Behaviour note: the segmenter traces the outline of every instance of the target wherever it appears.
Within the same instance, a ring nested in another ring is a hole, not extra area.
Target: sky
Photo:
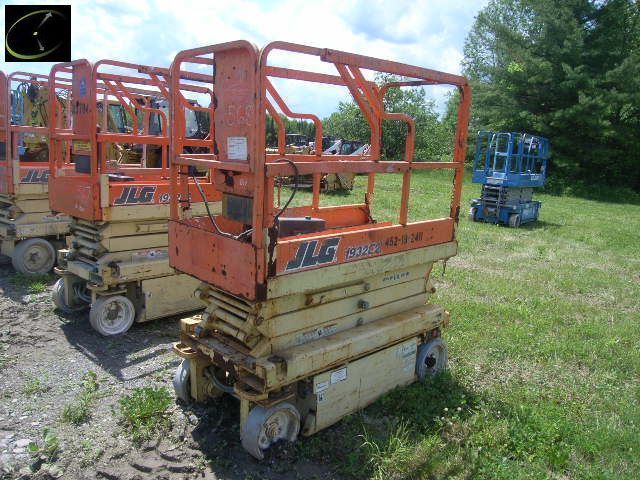
[[[459,73],[464,41],[477,13],[489,0],[324,0],[320,1],[266,0],[100,0],[45,1],[10,0],[5,3],[72,4],[72,58],[86,58],[92,61],[106,58],[157,66],[169,66],[175,55],[180,50],[240,39],[248,40],[261,47],[274,40],[282,40],[324,48],[330,48],[412,64],[452,73]],[[297,82],[284,82],[276,84],[292,109],[304,110],[324,117],[336,110],[339,101],[349,99],[345,89],[333,88],[310,90]],[[9,72],[19,70],[48,74],[51,63],[7,63],[3,58],[0,69]],[[439,111],[443,108],[448,89],[428,87],[427,95],[435,100]],[[0,9],[0,24],[4,26],[4,9]],[[317,70],[331,72],[322,66]],[[287,66],[302,66],[290,62]]]

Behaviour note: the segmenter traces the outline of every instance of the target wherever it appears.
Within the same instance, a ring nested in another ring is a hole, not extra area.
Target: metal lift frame
[[[179,399],[200,401],[227,392],[240,399],[241,444],[256,458],[262,458],[266,448],[280,439],[294,440],[299,431],[308,436],[340,419],[343,415],[363,407],[388,390],[421,379],[446,365],[446,348],[440,339],[440,329],[449,319],[443,308],[425,303],[434,290],[428,279],[434,262],[457,254],[455,234],[459,213],[471,90],[464,77],[349,53],[282,42],[272,42],[260,51],[249,42],[237,41],[179,52],[172,65],[172,184],[169,253],[171,266],[203,281],[197,294],[208,305],[201,318],[182,319],[180,340],[173,348],[184,359],[173,380]],[[277,110],[290,117],[313,121],[316,128],[316,145],[322,142],[322,125],[318,116],[291,111],[271,79],[280,78],[347,87],[371,128],[371,149],[361,156],[287,153],[284,128]],[[453,162],[414,162],[415,123],[409,115],[384,112],[384,95],[392,87],[451,84],[461,91]],[[184,154],[181,133],[184,129],[176,76],[188,64],[211,69],[208,81],[216,97],[215,154]],[[444,169],[453,170],[452,194],[448,217],[409,222],[408,215],[412,171]],[[320,206],[321,174],[344,172],[368,174],[367,192],[363,204],[337,206]],[[195,216],[190,208],[189,169],[210,169],[216,187],[223,192],[223,215]],[[374,222],[370,209],[375,196],[376,174],[401,173],[403,181],[397,222]],[[274,189],[277,177],[312,175],[313,197],[310,205],[294,207],[274,205]],[[408,130],[403,161],[380,161],[380,135],[385,120],[404,122]],[[270,65],[270,55],[275,52],[314,58],[334,67],[337,75]],[[266,150],[265,124],[267,112],[279,123],[277,154]],[[323,226],[312,233],[285,234],[282,225],[304,218]],[[380,86],[366,80],[363,70],[374,70],[406,78]]]
[[[134,321],[144,321],[198,309],[200,305],[192,295],[194,280],[185,275],[179,275],[168,265],[167,244],[167,225],[170,183],[169,178],[169,119],[166,112],[142,102],[142,97],[163,98],[170,109],[168,69],[111,60],[102,60],[92,64],[86,58],[56,65],[51,70],[50,79],[64,72],[72,87],[72,98],[70,127],[62,128],[60,109],[50,112],[50,197],[52,210],[72,216],[71,234],[67,238],[68,249],[60,250],[56,272],[62,277],[54,289],[53,298],[58,307],[67,311],[78,311],[91,304],[90,319],[92,326],[104,335],[116,335],[125,332]],[[158,146],[160,150],[160,167],[145,166],[144,158],[138,164],[119,163],[108,155],[114,145],[142,145],[143,152],[150,146]],[[131,131],[123,132],[109,131],[107,110],[112,101],[125,109],[132,120]],[[199,186],[214,209],[219,209],[219,194],[207,176],[200,178]],[[212,98],[212,93],[205,89],[180,83],[183,90]],[[209,145],[201,139],[185,139],[185,146],[191,148],[205,148]],[[162,120],[160,132],[150,131],[151,114]],[[102,105],[103,127],[100,127],[98,105]],[[200,212],[204,212],[204,205],[199,203]],[[142,118],[142,127],[139,123],[138,111]]]

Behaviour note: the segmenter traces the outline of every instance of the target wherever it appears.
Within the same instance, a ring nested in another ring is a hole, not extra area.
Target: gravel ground
[[[0,274],[0,479],[30,478],[99,479],[275,479],[338,478],[327,466],[312,463],[300,458],[293,446],[283,445],[273,449],[262,463],[256,461],[239,446],[238,404],[233,398],[223,398],[202,406],[187,406],[174,403],[170,408],[171,428],[157,434],[145,443],[134,443],[121,420],[118,401],[137,387],[167,387],[173,396],[171,380],[179,359],[172,353],[171,345],[178,337],[178,318],[168,319],[135,326],[123,337],[104,339],[91,329],[86,313],[67,317],[55,311],[50,298],[53,276],[39,286],[46,291],[31,293],[35,287],[14,274],[10,266],[1,265]],[[99,386],[87,420],[77,426],[62,420],[62,412],[66,406],[77,402],[83,390],[83,379],[88,372],[95,372]],[[40,457],[29,452],[29,443],[45,446],[45,433],[59,442],[58,452],[52,457],[43,452]]]

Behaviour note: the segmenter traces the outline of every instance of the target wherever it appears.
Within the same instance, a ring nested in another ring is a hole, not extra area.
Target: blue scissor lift
[[[470,217],[471,221],[483,221],[497,224],[501,223],[516,228],[523,224],[537,219],[541,203],[532,199],[534,188],[543,187],[546,177],[547,164],[549,153],[549,142],[546,138],[524,133],[500,133],[485,131],[478,132],[472,179],[473,183],[482,183],[481,197],[471,201]]]

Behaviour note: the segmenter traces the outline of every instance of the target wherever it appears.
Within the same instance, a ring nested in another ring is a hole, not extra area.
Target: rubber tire
[[[123,334],[127,332],[134,322],[136,317],[136,310],[131,300],[121,295],[113,295],[109,296],[100,296],[92,303],[89,315],[91,326],[103,336],[114,336]],[[113,302],[116,301],[124,303],[131,313],[131,314],[121,326],[114,331],[107,330],[100,322],[103,309],[108,308],[108,304]]]
[[[61,312],[71,314],[80,312],[88,308],[90,306],[88,304],[84,303],[74,306],[70,306],[65,303],[64,279],[60,277],[56,282],[53,287],[52,292],[52,300],[55,305]]]
[[[54,267],[56,260],[56,252],[52,244],[47,240],[40,238],[29,238],[16,244],[12,257],[12,264],[15,270],[26,275],[36,275],[49,273]],[[36,247],[44,249],[49,257],[46,262],[39,268],[35,270],[30,270],[26,263],[25,258],[29,250],[30,249]]]
[[[471,207],[469,213],[469,220],[473,222],[476,222],[477,220],[477,207]]]
[[[281,411],[285,411],[295,420],[295,424],[285,433],[284,438],[277,439],[275,443],[280,440],[287,440],[291,442],[295,441],[300,430],[300,414],[295,406],[287,402],[282,402],[267,409],[261,406],[256,406],[250,411],[241,431],[241,442],[244,449],[254,457],[259,460],[264,459],[264,450],[270,447],[271,443],[264,449],[260,446],[260,439],[263,427],[271,416]]]
[[[435,338],[419,346],[416,357],[416,373],[420,382],[424,382],[429,377],[433,377],[447,368],[448,360],[448,353],[447,348],[441,338]],[[429,367],[427,364],[427,358],[433,355],[435,353],[438,357],[435,366]]]
[[[511,214],[509,217],[509,226],[513,228],[519,228],[521,224],[521,218],[519,214]]]
[[[177,368],[173,378],[173,385],[175,393],[177,399],[181,400],[187,404],[191,403],[192,399],[190,392],[190,363],[188,359],[183,359],[179,366]]]
[[[234,385],[228,385],[224,383],[216,377],[216,367],[212,367],[214,371],[210,379],[214,387],[224,393],[231,395],[235,395]],[[217,371],[222,371],[219,368]]]

